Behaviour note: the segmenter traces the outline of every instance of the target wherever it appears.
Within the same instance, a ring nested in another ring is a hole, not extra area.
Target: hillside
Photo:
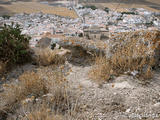
[[[0,3],[0,7],[1,9],[0,14],[6,13],[7,14],[22,13],[33,13],[42,12],[48,14],[53,14],[66,17],[76,18],[77,16],[76,12],[74,10],[70,10],[64,7],[62,7],[50,6],[45,4],[41,4],[38,2],[28,2],[30,1],[25,2],[21,1],[23,2],[15,2],[8,4],[6,4]]]
[[[119,11],[125,11],[126,8],[143,8],[153,11],[160,11],[160,0],[86,0],[88,1],[84,0],[80,0],[81,3],[90,4],[96,5],[98,8],[102,8],[107,7],[113,9],[115,9]]]
[[[148,1],[145,6],[140,5],[140,1],[135,5],[127,3],[120,4],[116,3],[101,3],[89,2],[77,5],[68,3],[64,1],[53,4],[51,0],[47,2],[40,0],[29,1],[25,0],[17,2],[1,0],[0,11],[0,45],[0,120],[160,120],[160,13],[155,9],[149,10],[144,8],[149,5]],[[154,5],[158,2],[154,0]]]

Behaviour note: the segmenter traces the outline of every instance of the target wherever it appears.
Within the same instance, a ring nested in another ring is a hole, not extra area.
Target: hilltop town
[[[23,13],[21,14],[17,14],[7,19],[0,17],[0,24],[3,25],[4,23],[11,24],[12,22],[20,24],[23,29],[22,33],[27,34],[32,36],[32,41],[31,39],[30,44],[34,46],[36,43],[43,35],[48,34],[52,35],[54,39],[63,39],[67,37],[79,37],[89,39],[93,39],[102,40],[110,37],[112,33],[128,32],[132,31],[145,30],[159,30],[160,28],[160,13],[156,12],[152,12],[144,9],[142,8],[128,9],[128,12],[119,12],[111,10],[106,10],[96,9],[94,10],[90,8],[85,8],[84,9],[82,5],[77,5],[76,7],[68,6],[69,9],[74,9],[78,16],[78,18],[74,18],[59,16],[49,14],[37,13],[27,14]]]

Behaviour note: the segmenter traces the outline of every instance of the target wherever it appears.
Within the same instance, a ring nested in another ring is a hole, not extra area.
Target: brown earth
[[[75,11],[74,10],[70,10],[64,7],[60,7],[50,6],[45,4],[41,4],[37,2],[14,2],[11,4],[3,4],[4,2],[2,4],[0,0],[0,2],[0,7],[3,8],[0,12],[2,14],[10,14],[11,12],[14,13],[30,13],[28,14],[33,13],[42,12],[48,14],[54,14],[60,16],[75,18],[77,17],[77,15]]]
[[[102,8],[107,7],[113,10],[122,11],[126,11],[126,8],[144,8],[152,11],[159,12],[160,10],[160,0],[94,0],[96,1],[92,3],[91,1],[90,4],[96,5],[98,8]],[[87,4],[88,4],[88,3],[84,3]]]

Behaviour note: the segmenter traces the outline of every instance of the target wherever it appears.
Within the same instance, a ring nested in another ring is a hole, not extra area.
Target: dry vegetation
[[[53,64],[57,65],[65,63],[65,61],[67,57],[68,56],[70,55],[70,51],[66,49],[57,49],[53,50],[49,48],[44,48],[46,49],[37,49],[35,53],[35,57],[33,57],[33,58],[37,64],[45,66]]]
[[[15,82],[8,84],[4,84],[3,86],[4,90],[0,95],[0,118],[6,119],[5,118],[8,114],[9,113],[16,114],[16,119],[20,119],[21,120],[23,118],[19,118],[19,115],[24,116],[23,119],[24,120],[61,120],[63,115],[71,116],[70,112],[71,113],[74,112],[77,107],[76,100],[77,102],[77,96],[71,93],[69,86],[62,72],[63,66],[59,69],[55,66],[52,66],[40,69],[36,72],[26,72],[19,77],[17,82],[15,84]],[[11,119],[13,119],[12,116]],[[24,112],[19,112],[22,111]]]
[[[8,83],[5,83],[2,85],[3,89],[1,93],[0,91],[0,119],[16,119],[20,120],[24,119],[35,120],[41,120],[39,119],[46,120],[56,120],[60,120],[60,117],[66,114],[70,117],[70,112],[72,112],[75,105],[74,104],[77,98],[73,95],[70,91],[69,85],[64,77],[64,71],[63,73],[64,65],[60,65],[65,62],[65,58],[68,53],[70,53],[70,51],[62,49],[57,49],[53,50],[49,48],[45,48],[47,49],[38,49],[38,50],[34,52],[33,51],[36,62],[40,65],[46,66],[51,65],[47,67],[42,67],[42,66],[38,68],[34,71],[26,71],[22,74],[16,79],[14,79]],[[4,62],[0,62],[0,74],[4,72],[5,72],[6,66]],[[49,108],[52,111],[48,112]],[[44,104],[43,106],[41,105]]]
[[[120,12],[129,11],[126,9],[131,8],[142,8],[146,9],[150,11],[157,12],[159,12],[160,10],[158,9],[151,8],[151,6],[155,6],[155,8],[157,3],[157,8],[159,3],[160,3],[160,0],[144,0],[146,1],[141,0],[137,1],[132,1],[130,0],[130,5],[128,1],[128,4],[126,4],[122,2],[120,3],[119,1],[113,2],[115,1],[111,2],[106,3],[108,2],[102,3],[92,3],[92,5],[95,5],[99,8],[103,8],[107,7],[113,10],[115,10]],[[148,4],[145,3],[147,2]],[[149,3],[150,1],[150,5]],[[143,1],[143,4],[142,2]]]
[[[57,115],[55,115],[52,111],[51,113],[51,109],[48,107],[46,106],[48,105],[43,104],[38,106],[37,107],[30,111],[29,112],[29,113],[25,115],[22,119],[23,120],[64,120],[63,116]]]
[[[3,74],[6,70],[6,63],[0,61],[0,75]]]
[[[96,59],[95,64],[89,76],[93,79],[99,82],[100,82],[112,79],[113,76],[115,76],[126,73],[130,74],[130,73],[134,71],[138,71],[138,74],[135,76],[141,78],[144,80],[152,78],[152,67],[156,64],[154,56],[151,56],[147,53],[149,52],[149,48],[144,44],[141,44],[137,45],[136,41],[131,41],[122,46],[116,46],[116,49],[113,50],[113,55],[109,58],[108,59],[104,56],[98,56]]]
[[[65,62],[65,57],[64,56],[60,56],[57,54],[61,52],[61,50],[57,49],[58,50],[53,50],[49,48],[44,48],[46,49],[41,49],[37,50],[37,51],[36,55],[37,53],[36,62],[40,65],[45,65],[43,66],[54,64],[60,64]]]

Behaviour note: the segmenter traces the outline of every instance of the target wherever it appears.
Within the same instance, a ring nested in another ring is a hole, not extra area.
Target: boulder
[[[52,64],[57,64],[64,63],[66,58],[69,56],[70,56],[70,50],[65,49],[61,47],[61,46],[56,43],[53,43],[51,39],[47,37],[40,39],[37,44],[36,47],[35,47],[31,49],[32,51],[32,58],[34,62],[33,64],[37,64],[46,66]]]
[[[75,37],[69,38],[60,39],[48,38],[44,38],[39,41],[38,45],[42,47],[42,48],[50,46],[50,48],[54,49],[58,47],[55,46],[59,46],[58,48],[62,47],[68,49],[73,50],[70,48],[78,47],[81,49],[82,49],[93,55],[96,54],[100,54],[105,55],[108,60],[110,58],[119,52],[119,55],[122,59],[122,56],[125,60],[129,58],[130,59],[144,58],[148,57],[149,59],[154,57],[156,65],[159,64],[160,54],[160,31],[156,30],[142,30],[140,31],[127,32],[115,33],[110,33],[110,38],[104,41],[98,40],[90,40],[82,38]]]
[[[160,55],[160,31],[155,30],[149,31],[151,30],[146,30],[144,31],[138,31],[118,33],[113,33],[110,35],[110,39],[105,41],[95,40],[90,40],[78,38],[59,39],[56,40],[51,38],[52,39],[52,43],[56,43],[63,47],[67,48],[72,47],[78,46],[87,51],[93,52],[96,53],[104,53],[108,59],[109,58],[118,50],[124,49],[123,50],[131,49],[133,50],[132,55],[132,57],[140,57],[148,55],[146,56],[151,56],[156,58],[159,59]]]
[[[75,37],[71,37],[73,38],[59,39],[54,39],[53,37],[52,42],[53,43],[57,44],[65,48],[70,49],[76,47],[80,47],[82,49],[87,51],[87,52],[99,54],[99,53],[103,53],[101,54],[105,53],[105,52],[108,47],[107,42],[102,41],[98,40],[91,40]]]
[[[46,48],[50,46],[51,44],[51,39],[47,37],[40,39],[37,43],[36,47],[42,48]]]
[[[36,47],[43,49],[46,48],[51,48],[52,50],[56,49],[60,49],[62,47],[56,43],[53,43],[51,38],[45,37],[43,38],[42,38],[37,42]]]

